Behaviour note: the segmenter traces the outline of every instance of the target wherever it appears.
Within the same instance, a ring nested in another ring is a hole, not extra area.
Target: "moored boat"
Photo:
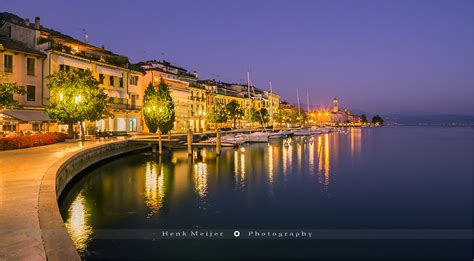
[[[252,143],[261,143],[268,142],[270,134],[271,133],[263,132],[253,132],[255,133],[247,134],[246,136],[247,142]]]

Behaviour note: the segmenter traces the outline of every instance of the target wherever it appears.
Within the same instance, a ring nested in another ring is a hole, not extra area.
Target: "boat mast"
[[[251,106],[250,89],[250,75],[248,70],[247,75],[247,80],[248,96],[249,101],[248,106],[248,113],[250,128],[250,133],[252,128],[251,115]]]
[[[309,98],[309,94],[307,91],[307,120],[310,114],[310,107]],[[308,122],[308,126],[310,125],[309,123],[309,119]]]
[[[272,95],[273,97],[272,93],[273,94],[272,88],[272,84],[273,83],[269,82],[270,90],[269,102],[270,110],[270,115],[272,122],[272,127],[274,124],[273,117],[274,113],[274,109]]]
[[[298,111],[298,115],[300,118],[301,114],[300,116],[301,112],[300,109],[300,105],[299,92],[297,88],[296,92],[297,90],[297,99]]]
[[[310,111],[309,98],[309,94],[307,91],[307,111],[309,114]]]

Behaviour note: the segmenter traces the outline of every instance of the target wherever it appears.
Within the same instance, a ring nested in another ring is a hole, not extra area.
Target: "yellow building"
[[[188,87],[190,94],[189,98],[190,106],[190,110],[191,122],[190,120],[191,129],[196,132],[202,132],[207,130],[207,112],[208,114],[207,100],[208,96],[205,87],[195,82],[191,82]]]
[[[14,51],[13,62],[7,58],[6,64],[13,64],[13,71],[11,75],[18,84],[26,86],[28,93],[25,98],[18,97],[21,105],[44,108],[49,105],[48,76],[62,70],[78,69],[91,71],[101,83],[100,87],[110,96],[110,104],[113,110],[114,118],[101,120],[95,123],[87,123],[95,126],[100,130],[133,132],[142,130],[140,115],[140,108],[142,101],[141,93],[143,73],[129,65],[128,57],[115,54],[108,50],[91,45],[42,26],[37,16],[34,23],[30,23],[28,19],[23,19],[13,14],[7,13],[0,13],[0,20],[4,22],[0,26],[0,34],[4,35],[10,42],[6,43],[7,47],[13,42],[22,49]],[[50,126],[50,131],[65,131],[68,125],[60,125],[55,128]],[[3,58],[10,56],[7,52],[11,49],[4,47],[5,54]],[[76,130],[80,129],[75,125]]]
[[[99,80],[101,88],[109,95],[110,99],[109,103],[112,109],[113,118],[103,119],[88,125],[94,125],[98,131],[142,132],[141,108],[142,100],[141,90],[143,73],[136,69],[131,69],[128,64],[128,58],[126,57],[117,55],[105,49],[97,47],[87,44],[66,36],[48,31],[41,31],[39,41],[39,47],[47,56],[44,63],[43,72],[44,75],[51,75],[59,71],[75,69],[84,70],[91,70],[94,76]],[[43,100],[44,104],[48,104],[49,92],[47,86],[49,80],[45,77],[43,86],[45,95]],[[59,130],[64,132],[68,125],[60,125]]]
[[[4,36],[0,36],[0,83],[15,83],[26,91],[26,95],[21,95],[15,94],[13,98],[18,103],[18,107],[14,108],[0,108],[0,132],[21,131],[46,131],[50,120],[43,107],[42,70],[42,65],[46,55],[39,51],[20,42]]]

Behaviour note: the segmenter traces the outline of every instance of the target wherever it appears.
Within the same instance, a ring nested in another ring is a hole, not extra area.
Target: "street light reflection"
[[[69,213],[69,218],[65,224],[68,232],[76,248],[79,252],[83,252],[86,250],[87,244],[91,237],[92,231],[92,227],[88,224],[88,220],[90,216],[85,204],[85,199],[81,192],[77,196],[71,205],[68,211]]]

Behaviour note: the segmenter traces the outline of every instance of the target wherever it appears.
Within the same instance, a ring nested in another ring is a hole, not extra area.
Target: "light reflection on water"
[[[142,195],[147,219],[160,215],[160,211],[164,206],[167,196],[180,196],[187,197],[191,192],[185,188],[192,188],[199,199],[198,203],[202,209],[208,209],[201,207],[209,203],[206,198],[210,192],[209,189],[210,175],[218,176],[220,165],[233,166],[231,174],[234,178],[234,185],[237,191],[244,191],[267,184],[270,197],[274,194],[274,186],[285,183],[288,175],[300,174],[307,171],[309,175],[314,176],[315,166],[317,166],[316,175],[324,186],[324,192],[328,191],[330,179],[330,136],[339,134],[327,134],[315,137],[295,137],[280,141],[273,141],[267,144],[259,144],[245,145],[238,149],[224,151],[222,157],[216,157],[215,152],[211,149],[206,148],[194,151],[193,156],[189,157],[185,151],[172,151],[167,159],[153,155],[151,160],[145,160],[144,165],[133,170],[144,179],[133,180],[138,183],[126,188],[133,198]],[[77,248],[81,253],[85,250],[92,233],[92,228],[88,223],[89,214],[91,210],[87,208],[86,200],[81,190],[69,207],[66,222],[66,226]],[[101,188],[107,194],[113,194],[118,192],[113,186],[122,183],[112,182],[111,177],[103,178]],[[138,184],[142,184],[143,193],[136,190]],[[267,179],[257,178],[267,172]],[[351,139],[360,139],[360,135]],[[216,161],[208,161],[212,157]],[[188,174],[192,179],[184,177]],[[251,179],[246,175],[252,175]],[[130,176],[126,180],[130,182]],[[168,191],[173,193],[167,195]],[[126,175],[131,173],[122,173]]]
[[[87,244],[92,234],[92,228],[89,224],[90,213],[86,206],[85,197],[80,192],[70,206],[68,213],[69,213],[69,217],[65,223],[66,228],[76,248],[79,252],[83,252],[87,249]]]
[[[194,165],[194,173],[193,177],[194,185],[195,190],[200,197],[202,198],[206,196],[207,192],[207,186],[208,188],[207,179],[208,173],[207,168],[207,164],[205,163],[201,163],[201,162]]]
[[[165,195],[163,167],[161,161],[157,163],[153,161],[146,163],[145,176],[145,202],[149,209],[148,217],[155,215],[163,205],[163,199]]]
[[[348,135],[335,133],[311,137],[295,137],[280,141],[272,141],[267,144],[257,144],[245,145],[238,149],[224,148],[220,157],[216,157],[215,151],[211,148],[196,150],[191,158],[186,151],[173,151],[160,157],[147,153],[130,155],[102,165],[87,175],[69,192],[61,207],[66,226],[78,250],[83,254],[95,248],[91,246],[93,230],[114,227],[166,228],[207,227],[229,228],[269,226],[274,227],[287,227],[287,223],[300,227],[354,227],[371,225],[381,221],[385,225],[398,222],[390,221],[393,216],[420,210],[419,216],[433,217],[435,212],[438,216],[463,210],[455,209],[438,213],[435,208],[429,210],[430,192],[435,188],[446,191],[445,195],[454,197],[463,191],[458,189],[462,184],[469,184],[462,175],[469,154],[464,147],[467,142],[460,142],[444,150],[427,149],[440,147],[431,144],[435,139],[428,135],[426,143],[416,144],[427,135],[425,130],[412,134],[389,129],[374,129],[371,137],[363,129],[351,129]],[[446,180],[442,174],[436,174],[448,165],[454,178]],[[461,152],[449,161],[439,161],[449,156],[444,153]],[[419,203],[423,208],[411,206],[405,213],[404,206]],[[402,204],[395,204],[395,196],[404,198]],[[456,183],[457,190],[449,190],[450,183]],[[401,139],[392,141],[399,134]],[[433,137],[438,137],[440,133],[433,133]],[[373,208],[382,210],[374,213]],[[399,164],[409,159],[409,163]],[[422,164],[430,160],[430,165]],[[408,179],[411,185],[405,186]],[[422,182],[417,179],[421,174]],[[457,204],[450,204],[454,209]]]

